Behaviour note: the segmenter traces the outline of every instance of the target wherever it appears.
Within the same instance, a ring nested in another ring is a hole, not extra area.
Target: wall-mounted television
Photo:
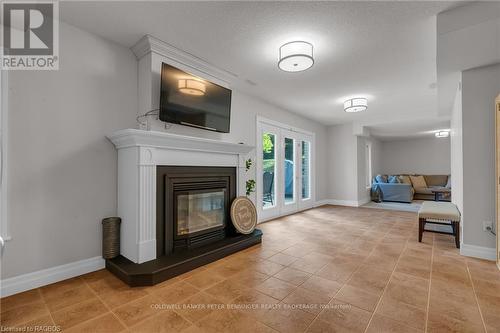
[[[160,120],[167,122],[200,128],[229,134],[230,126],[231,90],[188,73],[162,62],[161,79],[160,108],[159,115]]]

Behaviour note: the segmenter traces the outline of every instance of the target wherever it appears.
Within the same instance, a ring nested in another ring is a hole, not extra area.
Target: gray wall
[[[382,142],[379,140],[375,138],[372,137],[368,140],[371,142],[372,146],[372,173],[374,176],[378,174],[382,173]]]
[[[353,124],[341,124],[328,127],[328,138],[327,142],[328,160],[328,177],[329,183],[328,199],[332,200],[343,201],[338,203],[350,205],[361,205],[370,201],[370,191],[366,186],[365,177],[368,167],[365,162],[365,147],[366,143],[371,143],[372,147],[372,172],[375,176],[381,169],[381,156],[382,144],[377,138],[366,136],[358,136],[354,134]]]
[[[403,173],[428,174],[439,174],[446,175],[451,173],[450,156],[451,156],[450,147],[450,138],[439,138],[431,137],[429,138],[416,138],[393,141],[386,141],[382,142],[381,151],[381,173],[386,174],[399,174]]]
[[[2,262],[2,279],[97,256],[101,254],[101,218],[116,215],[116,181],[117,155],[114,147],[104,136],[118,129],[136,127],[135,117],[138,108],[137,87],[137,61],[130,50],[62,22],[60,32],[60,71],[13,71],[9,77],[9,155],[8,220],[13,239],[7,243]],[[259,115],[314,132],[316,136],[316,200],[327,198],[327,132],[326,126],[275,107],[234,90],[230,134],[221,134],[175,125],[168,132],[246,143],[255,146],[256,136],[256,116]]]
[[[482,221],[495,221],[495,137],[494,133],[495,127],[494,99],[500,92],[500,64],[482,67],[462,72],[462,102],[463,146],[463,225],[464,231],[463,242],[467,244],[495,248],[495,237],[491,234],[482,231]]]
[[[335,200],[358,201],[357,180],[358,176],[357,157],[357,147],[358,143],[357,138],[353,133],[353,128],[352,124],[342,124],[328,127],[328,139],[327,146],[328,148],[329,194],[328,198]]]
[[[8,149],[9,155],[8,218],[12,239],[7,243],[2,262],[2,279],[13,276],[97,256],[101,253],[100,218],[116,214],[116,152],[114,146],[105,138],[106,134],[118,129],[134,126],[137,103],[137,67],[135,58],[129,50],[63,23],[60,27],[60,71],[11,71],[9,77],[9,128]]]
[[[368,196],[369,192],[366,188],[366,173],[368,170],[368,166],[366,163],[366,146],[367,142],[365,138],[357,135],[356,140],[357,151],[356,154],[357,176],[357,202],[368,202]]]

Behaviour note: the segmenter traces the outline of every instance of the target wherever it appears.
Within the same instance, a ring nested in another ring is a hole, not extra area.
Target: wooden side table
[[[434,195],[434,201],[445,201],[439,199],[440,195],[445,194],[450,194],[451,192],[451,190],[449,189],[432,189],[431,191]]]

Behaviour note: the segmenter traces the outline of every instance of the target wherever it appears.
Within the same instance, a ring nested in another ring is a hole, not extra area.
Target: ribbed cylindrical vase
[[[103,231],[102,248],[102,255],[104,259],[112,259],[120,254],[120,230],[121,218],[117,217],[109,217],[102,220]]]

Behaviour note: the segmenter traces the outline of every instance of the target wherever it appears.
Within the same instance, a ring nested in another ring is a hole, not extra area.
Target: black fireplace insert
[[[230,167],[198,167],[158,166],[157,171],[157,256],[191,249],[218,241],[230,235],[234,235],[235,231],[229,216],[230,203],[236,196],[236,168]]]

